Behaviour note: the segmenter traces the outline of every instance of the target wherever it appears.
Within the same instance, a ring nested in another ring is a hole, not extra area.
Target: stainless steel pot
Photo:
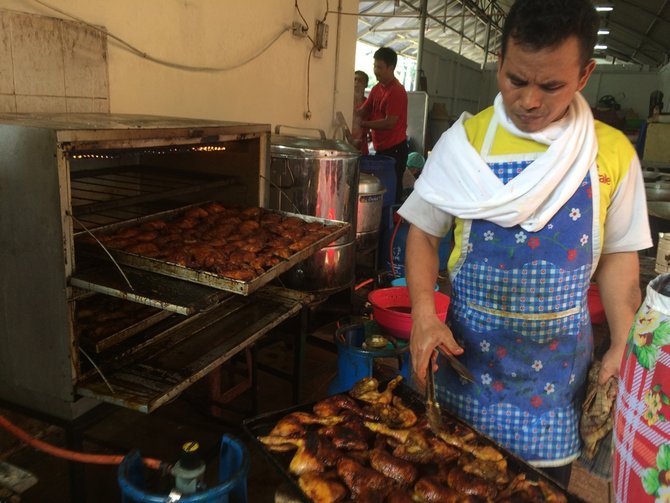
[[[383,203],[383,196],[386,191],[382,185],[378,177],[361,172],[359,182],[359,189],[357,215],[356,238],[357,247],[359,251],[364,251],[376,248],[378,241],[380,224],[381,220]]]
[[[670,201],[651,201],[647,203],[648,210],[648,214],[655,217],[660,218],[667,220],[670,220]]]
[[[645,187],[646,195],[648,201],[670,201],[670,182],[666,181],[656,181],[658,182],[645,183]]]
[[[286,286],[301,290],[322,292],[346,288],[354,281],[354,260],[345,260],[339,247],[354,243],[356,232],[356,215],[359,174],[358,163],[359,153],[353,146],[338,140],[328,139],[322,130],[311,129],[306,130],[319,136],[293,136],[281,134],[281,129],[288,126],[277,126],[271,141],[271,157],[269,199],[270,208],[351,223],[351,231],[282,276]]]
[[[356,243],[353,241],[345,244],[329,246],[322,249],[281,276],[283,282],[287,286],[313,292],[326,293],[336,292],[352,286],[355,280],[355,261]]]

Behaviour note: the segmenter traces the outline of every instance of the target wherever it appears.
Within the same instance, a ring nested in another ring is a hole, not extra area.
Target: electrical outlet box
[[[317,50],[322,50],[327,48],[328,38],[328,32],[329,28],[327,24],[321,21],[317,20],[316,22],[315,45]]]
[[[306,37],[308,33],[308,29],[305,25],[298,21],[293,21],[291,28],[292,35],[299,38],[304,38]]]

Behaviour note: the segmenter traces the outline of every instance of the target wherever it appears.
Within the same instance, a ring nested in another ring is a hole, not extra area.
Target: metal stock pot
[[[270,197],[270,208],[351,223],[351,231],[287,272],[282,278],[286,286],[304,291],[324,292],[341,290],[353,284],[355,277],[355,252],[356,214],[359,172],[358,167],[359,152],[352,146],[339,140],[327,139],[324,131],[316,129],[306,129],[312,134],[317,133],[318,137],[306,135],[296,136],[281,134],[281,129],[288,126],[277,126],[271,140]]]

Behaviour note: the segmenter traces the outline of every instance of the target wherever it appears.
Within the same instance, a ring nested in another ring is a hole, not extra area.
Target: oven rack
[[[199,173],[187,172],[144,165],[113,167],[103,169],[75,171],[71,175],[72,210],[75,217],[90,225],[101,225],[129,219],[146,214],[146,204],[162,200],[167,200],[229,186],[241,183],[236,177]]]

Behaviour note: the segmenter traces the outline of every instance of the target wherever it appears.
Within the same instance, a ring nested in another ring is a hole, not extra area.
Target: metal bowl
[[[656,181],[658,182],[645,183],[645,188],[647,199],[647,201],[670,201],[670,182],[664,181]]]
[[[668,220],[670,220],[670,201],[650,201],[647,203],[648,211],[648,215]]]

